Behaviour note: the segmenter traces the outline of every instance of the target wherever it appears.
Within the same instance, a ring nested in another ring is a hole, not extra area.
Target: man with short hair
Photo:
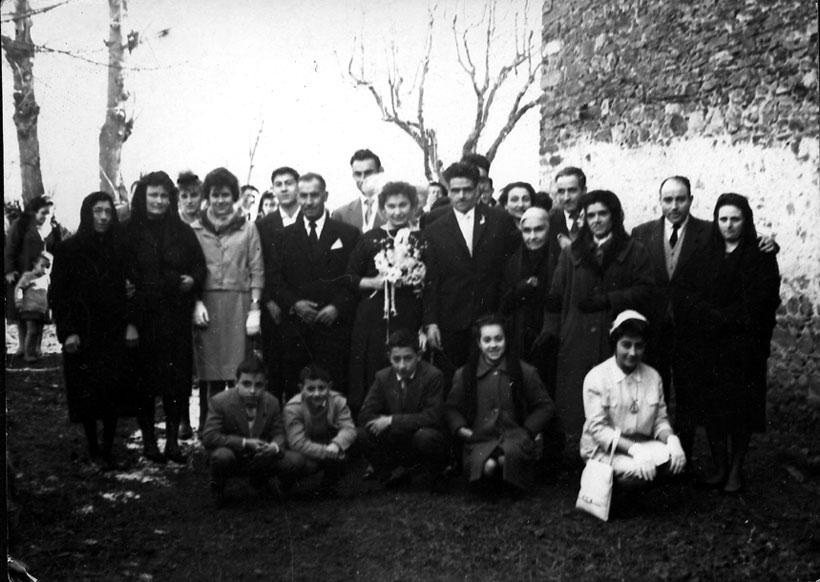
[[[556,206],[550,212],[550,223],[549,228],[550,236],[548,249],[553,265],[557,265],[559,256],[562,249],[570,245],[577,235],[581,225],[581,220],[579,202],[587,191],[585,174],[580,168],[569,166],[559,171],[555,177]]]
[[[378,206],[378,193],[364,188],[364,183],[367,178],[384,171],[379,157],[369,149],[362,149],[355,152],[350,160],[351,172],[359,192],[359,197],[355,200],[334,210],[332,214],[332,218],[356,227],[362,233],[382,225],[387,221]]]
[[[452,205],[445,209],[439,219],[426,227],[425,235],[427,246],[425,257],[427,275],[423,298],[423,320],[429,345],[433,348],[443,351],[444,357],[439,365],[449,383],[455,370],[464,364],[472,341],[470,331],[472,323],[478,316],[494,312],[498,309],[505,263],[520,245],[521,237],[513,219],[508,213],[478,204],[478,189],[479,173],[474,165],[459,162],[451,165],[444,173]]]
[[[651,260],[656,284],[650,309],[646,315],[650,323],[646,361],[661,374],[666,401],[671,403],[673,393],[675,425],[687,456],[691,455],[695,433],[694,404],[694,393],[697,383],[693,364],[697,359],[698,336],[702,331],[688,326],[686,321],[676,321],[674,317],[674,299],[680,283],[677,274],[690,269],[689,265],[707,260],[713,223],[689,215],[693,198],[689,180],[683,176],[672,176],[663,181],[659,189],[659,202],[663,217],[641,224],[633,229],[632,236],[646,247]]]
[[[211,397],[207,420],[202,437],[204,446],[209,452],[211,476],[210,487],[215,506],[219,509],[224,503],[224,489],[228,478],[240,474],[247,474],[253,487],[264,494],[271,494],[268,478],[275,475],[291,478],[298,474],[304,461],[297,455],[285,448],[285,428],[277,399],[266,391],[266,377],[263,363],[254,357],[242,362],[236,370],[236,385]]]
[[[283,388],[287,399],[296,392],[296,376],[299,370],[312,361],[329,369],[341,392],[346,393],[347,385],[349,347],[354,304],[354,297],[345,275],[350,255],[359,238],[359,232],[353,227],[328,217],[325,208],[328,195],[324,179],[320,174],[309,173],[300,177],[298,182],[301,218],[283,230],[277,243],[271,269],[272,287],[272,298],[282,309],[282,327],[283,344],[281,356]]]
[[[281,397],[283,385],[281,366],[282,337],[278,327],[281,323],[281,310],[273,299],[273,278],[272,273],[277,241],[285,227],[294,223],[300,218],[300,208],[298,194],[299,173],[291,167],[283,166],[272,171],[271,178],[271,189],[278,202],[279,208],[255,222],[259,234],[265,267],[265,286],[263,290],[262,302],[265,307],[262,311],[261,324],[263,358],[268,369],[269,386],[276,395]]]
[[[423,463],[429,475],[431,487],[435,490],[445,487],[441,473],[447,463],[447,443],[442,431],[443,403],[443,375],[438,369],[420,359],[418,335],[405,329],[390,334],[387,344],[387,353],[391,366],[378,371],[360,412],[357,442],[361,444],[364,455],[371,463],[378,478],[388,487],[396,486],[413,478],[410,469],[417,461]]]

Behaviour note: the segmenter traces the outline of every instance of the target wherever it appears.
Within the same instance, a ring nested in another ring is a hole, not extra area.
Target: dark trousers
[[[281,329],[281,325],[276,325],[267,309],[263,307],[261,317],[262,351],[263,360],[267,371],[267,376],[268,384],[267,389],[282,402],[284,389],[281,366],[282,362],[283,344]]]
[[[408,467],[417,462],[422,462],[431,474],[436,474],[445,468],[448,458],[448,450],[446,438],[439,430],[432,428],[423,428],[413,431],[397,431],[390,426],[378,436],[374,435],[364,427],[359,427],[357,431],[357,442],[367,460],[371,463],[378,474],[383,477],[388,475],[395,468],[399,466]]]
[[[253,481],[265,480],[274,476],[280,476],[284,478],[295,478],[303,469],[303,457],[291,451],[285,450],[276,455],[270,454],[263,454],[252,456],[238,455],[232,450],[226,447],[221,447],[210,451],[211,480],[222,487],[228,479],[233,476],[247,475]]]
[[[444,376],[444,385],[445,397],[449,392],[452,385],[452,378],[457,369],[465,365],[469,355],[473,339],[471,330],[467,330],[453,331],[441,330],[442,350],[433,353],[430,359],[432,364],[441,370]]]
[[[307,325],[289,317],[282,327],[282,338],[281,367],[284,402],[299,392],[298,377],[301,369],[313,362],[330,372],[333,383],[333,388],[343,394],[347,395],[347,385],[351,330],[348,326],[337,322],[329,327],[322,324]]]

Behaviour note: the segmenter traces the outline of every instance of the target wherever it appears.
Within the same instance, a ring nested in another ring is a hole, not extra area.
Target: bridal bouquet
[[[395,287],[412,287],[416,294],[420,294],[426,273],[426,268],[421,258],[424,245],[417,239],[410,236],[411,232],[410,228],[400,228],[394,237],[389,237],[382,240],[382,249],[374,256],[374,263],[384,283],[384,318],[388,320],[390,315],[397,315],[395,303]]]

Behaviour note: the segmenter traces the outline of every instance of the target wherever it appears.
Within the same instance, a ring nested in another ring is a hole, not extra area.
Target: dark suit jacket
[[[631,233],[634,238],[644,244],[650,257],[655,283],[651,312],[646,314],[656,331],[660,331],[661,323],[666,320],[671,311],[673,299],[680,280],[680,274],[698,268],[699,263],[705,268],[708,262],[712,223],[689,216],[676,269],[670,280],[665,262],[664,239],[665,238],[663,218],[653,220],[635,227]]]
[[[443,373],[425,361],[419,361],[414,378],[408,383],[403,403],[400,394],[400,383],[392,367],[388,367],[377,372],[373,384],[368,393],[359,415],[359,426],[364,426],[370,421],[382,415],[392,416],[391,429],[400,432],[414,432],[421,428],[439,426],[443,417]]]
[[[350,255],[360,236],[355,227],[327,218],[318,243],[318,253],[311,255],[307,232],[302,219],[282,231],[273,262],[272,275],[272,297],[287,314],[298,300],[307,299],[317,303],[319,310],[331,303],[339,310],[339,321],[351,322],[354,297],[348,280],[344,277]]]
[[[499,306],[504,268],[507,261],[521,243],[521,236],[512,218],[506,211],[477,205],[474,223],[473,242],[473,252],[471,256],[461,233],[454,210],[450,209],[440,218],[428,226],[424,233],[426,242],[425,263],[428,269],[423,298],[423,321],[425,325],[438,324],[441,329],[452,332],[466,330],[478,316],[495,312]]]
[[[363,221],[362,202],[359,196],[355,200],[334,210],[331,216],[334,220],[340,221],[357,228],[361,234],[363,230]],[[373,224],[373,229],[382,226],[386,221],[384,214],[378,209],[378,200],[374,196],[373,210],[376,214]]]
[[[267,442],[275,442],[283,451],[285,447],[285,432],[283,419],[277,399],[267,391],[263,393],[252,428],[248,426],[244,406],[237,392],[233,388],[221,392],[211,397],[207,419],[203,433],[203,445],[209,450],[226,447],[239,454],[243,451],[242,438],[258,438]]]
[[[280,212],[277,210],[258,220],[255,224],[259,233],[262,249],[265,268],[265,281],[266,283],[263,295],[263,304],[272,298],[272,278],[273,264],[278,240],[285,227],[284,226]],[[302,220],[301,211],[297,213],[297,223]]]
[[[559,235],[564,235],[569,237],[569,233],[566,223],[565,215],[561,207],[555,207],[550,210],[549,215],[549,224],[548,241],[547,246],[553,272],[557,264],[562,248],[558,240]]]

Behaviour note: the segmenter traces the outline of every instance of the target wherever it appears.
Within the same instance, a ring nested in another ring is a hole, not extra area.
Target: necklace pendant
[[[637,399],[633,399],[632,403],[629,409],[631,413],[636,414],[638,413],[639,409]]]

